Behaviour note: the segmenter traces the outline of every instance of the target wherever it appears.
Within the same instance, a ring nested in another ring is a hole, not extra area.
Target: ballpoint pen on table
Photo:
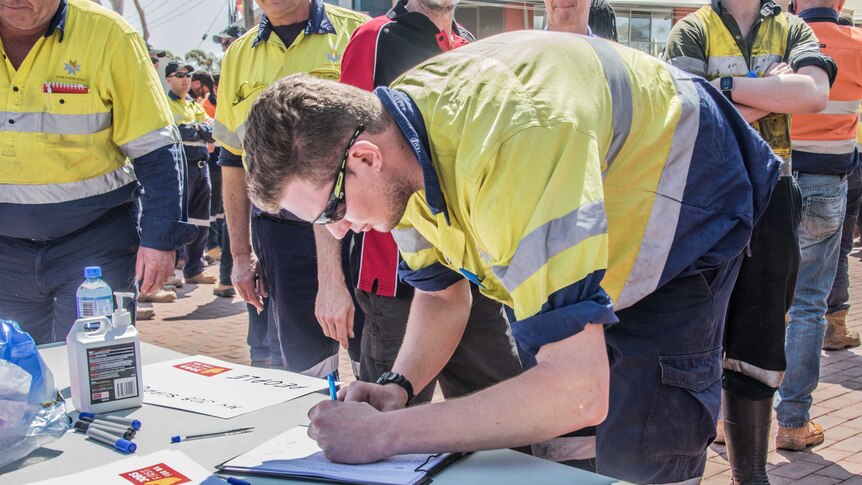
[[[177,443],[183,441],[187,441],[215,437],[226,436],[250,432],[254,430],[254,427],[246,427],[244,428],[240,428],[199,434],[182,436],[174,436],[170,439],[172,443]]]

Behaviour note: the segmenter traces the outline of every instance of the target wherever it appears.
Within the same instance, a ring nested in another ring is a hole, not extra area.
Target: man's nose
[[[335,238],[339,239],[343,239],[344,237],[351,228],[351,224],[345,220],[342,220],[326,225],[327,228]]]

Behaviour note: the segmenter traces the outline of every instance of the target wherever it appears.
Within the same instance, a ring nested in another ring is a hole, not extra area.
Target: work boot
[[[165,282],[165,286],[173,286],[174,288],[178,288],[183,286],[185,284],[185,280],[182,276],[178,276],[174,275]]]
[[[205,260],[210,264],[220,261],[221,253],[221,248],[217,246],[209,250],[205,254]]]
[[[138,302],[150,302],[167,303],[175,301],[177,298],[176,292],[167,290],[163,288],[148,294],[141,293],[138,298]]]
[[[190,277],[185,278],[186,282],[194,284],[215,284],[218,279],[214,276],[208,275],[202,272]]]
[[[145,306],[139,303],[136,308],[135,319],[137,321],[151,320],[154,316],[154,309],[151,304]]]
[[[752,485],[769,484],[766,467],[773,398],[754,400],[745,398],[724,389],[722,402],[724,427],[724,432],[729,462],[731,466],[732,483],[738,485]]]
[[[815,446],[824,442],[825,438],[823,427],[810,419],[802,428],[787,428],[779,426],[778,433],[776,439],[776,447],[780,449],[799,451],[803,450],[808,446]]]
[[[825,315],[827,327],[822,348],[824,350],[838,350],[860,346],[860,337],[857,331],[852,332],[847,329],[845,321],[848,311],[847,309],[842,309]]]
[[[216,296],[231,298],[236,295],[236,291],[232,285],[224,285],[220,284],[215,288],[213,290],[213,294]]]

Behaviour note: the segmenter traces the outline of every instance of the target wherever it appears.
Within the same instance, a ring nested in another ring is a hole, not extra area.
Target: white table
[[[250,449],[292,427],[308,424],[307,412],[315,403],[329,397],[321,393],[316,393],[230,419],[224,419],[146,404],[142,407],[112,414],[134,417],[142,422],[142,428],[134,439],[141,456],[163,449],[178,449],[206,468],[215,471],[215,466]],[[476,484],[511,485],[574,484],[597,485],[615,483],[612,479],[543,460],[510,450],[495,450],[475,453],[451,465],[433,477],[434,484]],[[75,473],[126,457],[108,447],[89,442],[83,434],[70,431],[65,436],[36,451],[26,458],[0,470],[0,484],[21,484]],[[65,344],[40,348],[41,354],[53,372],[56,384],[65,398],[69,397],[68,365]],[[170,436],[254,425],[255,430],[250,433],[171,444]],[[182,357],[180,353],[149,344],[141,343],[142,360],[145,365]],[[254,485],[302,484],[310,482],[249,476],[241,477]]]

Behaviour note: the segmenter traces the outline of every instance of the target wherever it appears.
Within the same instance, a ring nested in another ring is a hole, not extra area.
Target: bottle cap
[[[84,274],[85,278],[101,278],[102,276],[101,267],[97,266],[84,267]]]

